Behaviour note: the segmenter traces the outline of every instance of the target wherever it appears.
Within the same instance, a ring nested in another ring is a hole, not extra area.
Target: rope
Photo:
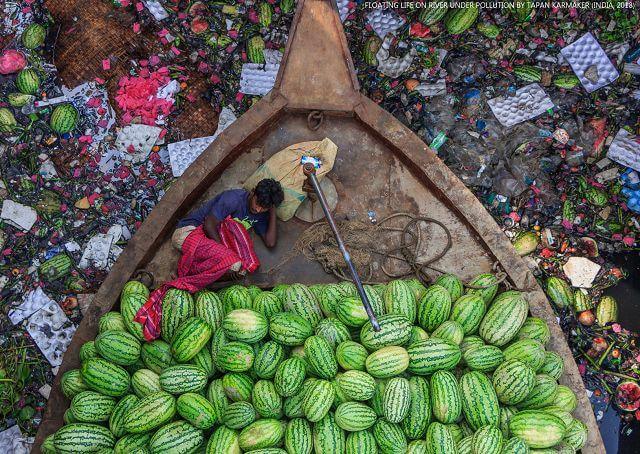
[[[322,124],[324,119],[324,114],[320,111],[314,110],[309,113],[307,117],[307,124],[308,128],[314,131],[318,130]]]

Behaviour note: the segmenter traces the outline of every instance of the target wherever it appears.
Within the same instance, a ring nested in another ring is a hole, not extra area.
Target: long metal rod
[[[374,331],[379,331],[380,329],[377,319],[373,311],[367,296],[365,292],[360,278],[341,237],[337,227],[329,209],[329,207],[316,175],[315,168],[312,163],[305,163],[303,169],[305,174],[309,180],[317,196],[331,230],[332,230],[339,248],[349,269],[351,275],[353,279]]]

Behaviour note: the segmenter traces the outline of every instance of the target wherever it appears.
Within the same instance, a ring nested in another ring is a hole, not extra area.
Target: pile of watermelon
[[[192,295],[176,288],[169,290],[163,301],[161,338],[147,343],[134,316],[147,299],[149,290],[137,280],[128,282],[121,293],[120,312],[108,312],[99,319],[99,335],[80,349],[81,368],[65,372],[60,383],[71,404],[64,417],[65,425],[42,444],[43,453],[152,453],[263,454],[394,453],[462,454],[575,453],[587,440],[587,426],[571,414],[578,403],[571,389],[556,382],[563,373],[563,358],[544,348],[551,334],[544,320],[529,316],[529,305],[519,291],[499,291],[497,280],[492,274],[479,275],[465,287],[458,277],[445,273],[427,288],[414,279],[364,287],[382,329],[374,332],[352,282],[317,285],[281,284],[269,291],[234,285],[216,292],[205,290]]]

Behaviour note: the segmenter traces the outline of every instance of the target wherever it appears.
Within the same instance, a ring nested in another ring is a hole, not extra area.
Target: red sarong
[[[136,314],[134,321],[142,324],[145,338],[149,341],[156,339],[160,336],[161,328],[162,301],[167,291],[172,287],[193,293],[201,290],[221,277],[229,270],[232,265],[238,262],[242,262],[242,269],[248,272],[254,272],[259,266],[259,261],[255,253],[252,241],[245,227],[240,223],[228,217],[218,225],[218,231],[222,244],[207,237],[202,226],[198,227],[189,234],[182,245],[182,255],[178,264],[178,278],[164,284],[150,294],[147,301]]]

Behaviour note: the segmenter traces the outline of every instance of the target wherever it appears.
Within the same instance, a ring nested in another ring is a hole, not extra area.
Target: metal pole
[[[328,223],[334,235],[339,248],[349,269],[351,275],[353,279],[374,331],[379,331],[380,329],[378,322],[370,304],[356,269],[351,260],[350,255],[345,246],[332,216],[330,212],[329,207],[315,173],[315,166],[311,163],[304,163],[303,170],[314,190],[317,196]]]

